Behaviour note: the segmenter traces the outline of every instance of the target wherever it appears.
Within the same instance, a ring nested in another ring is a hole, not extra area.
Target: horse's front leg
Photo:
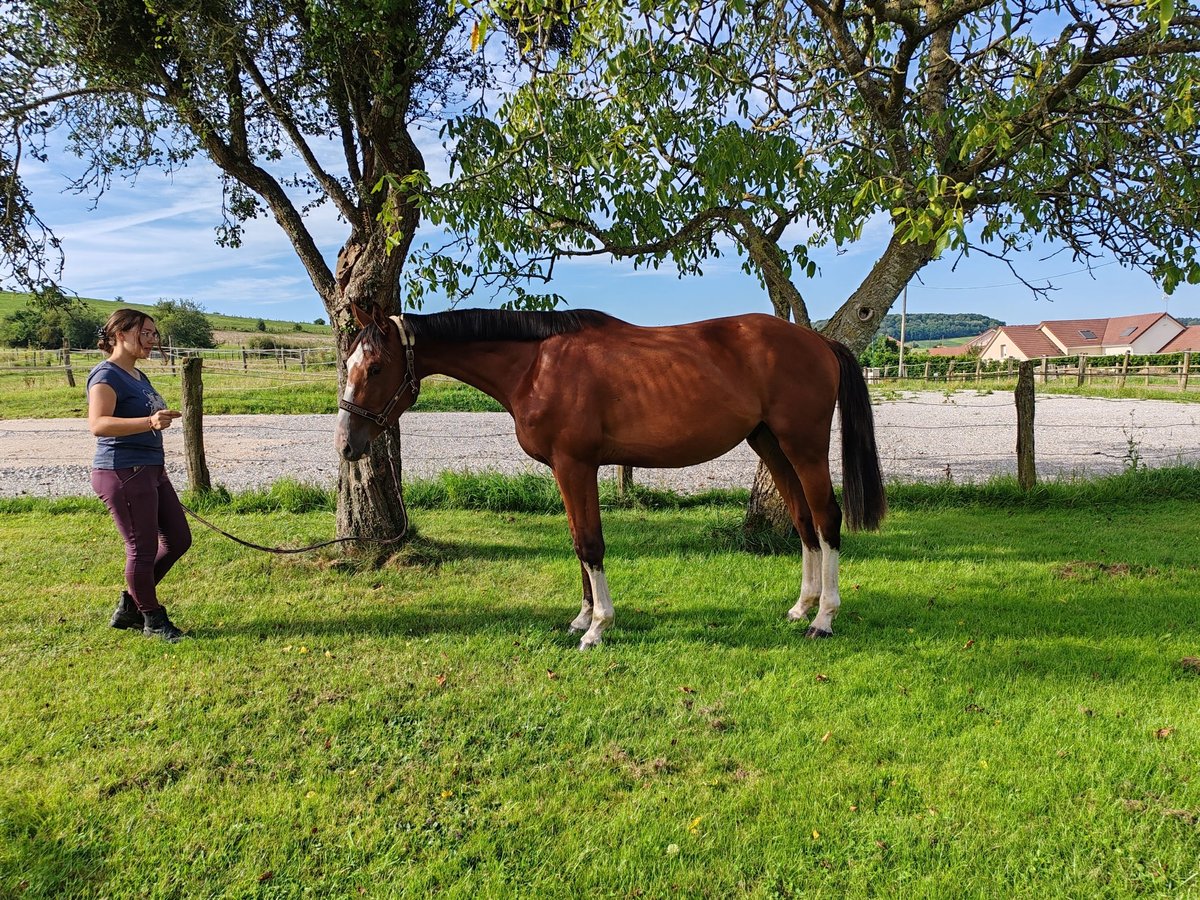
[[[587,626],[578,649],[586,650],[601,644],[604,632],[612,623],[615,617],[603,565],[605,549],[600,516],[596,466],[572,461],[555,461],[554,474],[564,501],[575,551],[580,561],[584,578],[584,602],[580,614],[572,624],[573,628]]]
[[[585,565],[581,561],[580,565],[582,577],[582,596],[581,611],[569,626],[569,631],[573,634],[586,631],[591,626],[593,611],[593,597],[592,582]]]

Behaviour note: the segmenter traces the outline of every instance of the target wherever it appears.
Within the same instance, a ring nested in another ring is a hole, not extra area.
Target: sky
[[[64,192],[68,175],[78,170],[78,160],[61,154],[24,173],[42,218],[62,240],[66,262],[61,282],[66,289],[84,297],[152,304],[161,299],[192,299],[209,312],[309,322],[328,315],[285,236],[269,215],[246,223],[243,245],[235,250],[216,246],[214,229],[221,223],[221,186],[214,169],[201,161],[171,175],[145,170],[135,181],[117,181],[98,201]],[[1104,260],[1090,273],[1067,253],[1049,246],[1012,259],[1022,279],[1055,285],[1049,300],[1035,295],[1004,264],[978,254],[957,261],[954,253],[928,265],[908,287],[907,312],[970,312],[991,316],[1010,324],[1035,324],[1042,320],[1105,317],[1165,310],[1177,316],[1200,317],[1200,286],[1182,286],[1168,299],[1148,276]],[[668,324],[771,309],[765,292],[732,254],[706,264],[703,277],[679,278],[670,266],[635,271],[631,265],[598,258],[558,263],[553,290],[565,297],[570,308],[596,308],[641,325]],[[882,222],[842,252],[818,251],[819,276],[798,284],[814,320],[828,317],[850,295],[883,249],[887,225]],[[348,230],[327,206],[309,214],[309,226],[332,268]],[[437,160],[441,148],[428,146],[424,158]],[[429,302],[424,311],[445,308],[445,303]],[[434,235],[421,231],[418,244]],[[464,305],[488,305],[485,299]],[[899,298],[891,312],[900,313]]]

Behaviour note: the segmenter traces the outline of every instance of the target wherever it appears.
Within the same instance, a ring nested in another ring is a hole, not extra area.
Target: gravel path
[[[1015,472],[1015,411],[1012,394],[961,392],[950,397],[927,391],[875,406],[877,438],[886,477],[904,480],[981,480],[993,474]],[[1200,464],[1200,404],[1044,396],[1037,399],[1035,443],[1040,476],[1121,471],[1135,454],[1142,465]],[[206,417],[204,440],[212,481],[235,491],[264,486],[283,476],[324,485],[333,484],[338,468],[332,449],[333,415],[231,415]],[[94,442],[83,419],[0,419],[0,497],[90,495],[89,471]],[[511,419],[504,413],[410,413],[401,418],[406,478],[430,477],[443,470],[546,471],[525,456],[515,441]],[[757,458],[744,443],[725,455],[704,465],[674,470],[638,469],[634,478],[640,483],[685,491],[750,486]],[[178,487],[187,484],[180,427],[165,431],[168,468]]]

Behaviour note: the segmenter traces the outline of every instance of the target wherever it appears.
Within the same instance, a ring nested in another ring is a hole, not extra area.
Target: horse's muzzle
[[[339,457],[347,461],[353,462],[362,458],[370,442],[369,435],[361,434],[362,429],[353,429],[348,414],[342,411],[339,416],[335,430],[334,445]]]

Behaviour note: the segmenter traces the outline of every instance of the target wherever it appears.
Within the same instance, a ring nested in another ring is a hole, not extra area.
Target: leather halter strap
[[[339,398],[337,407],[367,419],[383,428],[387,428],[393,423],[389,421],[393,411],[406,389],[411,386],[413,391],[413,403],[415,403],[420,391],[420,380],[416,378],[414,356],[415,335],[410,334],[402,316],[391,316],[390,319],[396,323],[405,350],[406,362],[405,378],[382,410],[376,413],[343,398]]]

